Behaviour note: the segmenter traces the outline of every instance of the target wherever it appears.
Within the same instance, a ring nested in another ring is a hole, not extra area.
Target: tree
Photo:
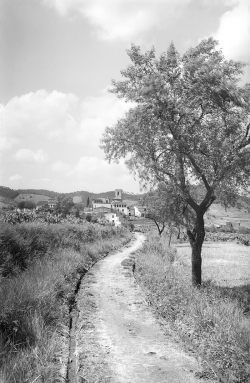
[[[155,224],[158,230],[159,236],[163,233],[166,226],[168,226],[170,232],[170,236],[169,245],[171,241],[172,228],[173,226],[180,227],[183,221],[182,218],[183,210],[185,205],[183,199],[179,193],[175,193],[175,187],[171,183],[165,184],[158,184],[158,187],[145,194],[142,198],[141,202],[146,208],[147,213],[146,217],[152,220]]]
[[[87,198],[87,206],[85,207],[89,207],[90,203],[89,196]]]
[[[56,214],[57,213],[61,213],[64,217],[69,213],[71,209],[74,205],[73,199],[72,197],[68,197],[63,194],[58,197],[57,202],[55,209]]]
[[[195,214],[195,223],[185,219],[189,241],[192,249],[192,281],[194,285],[201,285],[201,250],[205,235],[204,222],[204,214],[215,200],[218,190],[223,191],[230,183],[236,191],[249,187],[250,161],[250,125],[249,121],[250,109],[250,83],[240,87],[237,83],[245,64],[238,62],[225,60],[214,39],[210,38],[201,42],[197,47],[189,49],[183,56],[178,55],[173,43],[157,60],[154,48],[144,54],[140,52],[140,47],[133,45],[128,51],[132,64],[120,73],[127,79],[123,81],[112,81],[113,87],[112,92],[135,105],[112,127],[107,127],[101,141],[101,146],[104,150],[109,161],[125,158],[125,163],[139,178],[142,185],[172,182],[186,203],[186,212]],[[203,185],[205,192],[198,200],[193,192],[195,183]]]
[[[22,209],[26,208],[24,209],[29,209],[31,210],[36,208],[36,206],[34,202],[30,201],[20,201],[18,204],[18,208]]]

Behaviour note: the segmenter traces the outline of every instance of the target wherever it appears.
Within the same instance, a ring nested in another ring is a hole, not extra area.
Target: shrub
[[[122,223],[122,226],[126,228],[132,232],[133,230],[134,232],[135,225],[131,222],[126,222],[126,221]]]
[[[238,233],[241,234],[250,234],[250,229],[246,227],[242,226],[240,226],[238,230]]]
[[[91,222],[92,218],[93,217],[89,214],[87,215],[86,216],[86,220],[87,222]]]
[[[224,225],[219,228],[218,229],[219,232],[226,233],[234,233],[236,232],[234,228],[232,227],[234,226],[230,226]]]

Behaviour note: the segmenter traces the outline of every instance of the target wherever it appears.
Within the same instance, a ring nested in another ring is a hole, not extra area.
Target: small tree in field
[[[184,207],[183,200],[179,194],[175,192],[174,185],[168,184],[159,184],[157,188],[150,191],[144,195],[141,202],[146,208],[147,213],[146,217],[152,220],[155,224],[158,230],[159,236],[163,233],[166,226],[169,228],[170,234],[170,238],[169,243],[170,245],[172,230],[173,226],[180,227],[183,221],[182,219],[182,215]]]
[[[204,214],[215,200],[218,192],[222,193],[230,185],[235,191],[241,191],[249,185],[250,165],[250,84],[240,87],[237,82],[245,64],[233,61],[226,61],[221,51],[217,49],[217,42],[211,38],[201,42],[197,47],[189,49],[183,56],[179,55],[173,44],[157,60],[154,48],[142,55],[138,46],[132,45],[128,53],[133,64],[121,72],[125,79],[124,81],[113,81],[113,92],[119,97],[134,102],[134,107],[113,127],[106,128],[101,144],[109,161],[125,158],[127,166],[139,177],[142,185],[173,182],[176,192],[180,194],[186,203],[186,210],[195,216],[194,222],[186,220],[187,233],[192,250],[192,281],[194,285],[201,285],[201,251],[205,235],[204,222]],[[195,197],[193,184],[202,184],[205,191],[203,196]]]

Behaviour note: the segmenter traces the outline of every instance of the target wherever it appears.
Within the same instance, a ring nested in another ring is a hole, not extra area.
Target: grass
[[[221,287],[234,287],[249,284],[250,280],[250,247],[244,245],[230,242],[222,243],[204,242],[202,250],[202,272],[204,280],[213,280],[213,282]],[[191,266],[191,248],[189,244],[185,243],[176,245],[177,253],[177,259],[185,263],[189,269]]]
[[[249,382],[250,376],[250,318],[242,313],[250,304],[250,284],[234,287],[219,286],[211,280],[206,280],[200,289],[195,288],[190,284],[191,275],[190,266],[179,258],[174,247],[168,247],[163,239],[151,237],[146,242],[142,250],[138,252],[136,260],[136,277],[146,290],[150,302],[162,318],[171,323],[182,339],[189,345],[191,344],[202,358],[208,360],[214,368],[214,372],[208,368],[203,371],[203,376],[215,377],[216,371],[223,376],[226,382],[243,383]]]
[[[62,369],[67,357],[67,340],[69,328],[69,311],[74,303],[76,286],[81,276],[88,269],[99,259],[103,257],[110,251],[128,241],[132,235],[127,231],[122,229],[118,232],[111,227],[99,227],[99,225],[87,225],[83,227],[75,225],[54,225],[48,226],[33,224],[28,224],[5,228],[1,232],[2,243],[9,252],[11,271],[7,276],[2,276],[0,287],[0,382],[11,383],[18,382],[22,383],[43,382],[50,383],[59,382]],[[40,233],[40,239],[39,246],[31,246],[31,240],[38,232]],[[22,268],[16,265],[15,261],[18,254],[27,264]],[[15,247],[6,247],[7,240],[3,233],[8,233],[8,240],[13,239]],[[23,248],[27,250],[26,257],[24,250],[22,253]],[[32,260],[32,250],[35,255]]]

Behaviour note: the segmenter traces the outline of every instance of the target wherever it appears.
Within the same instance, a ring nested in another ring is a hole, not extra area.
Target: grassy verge
[[[243,383],[250,382],[250,317],[243,313],[250,304],[250,285],[234,288],[218,287],[210,281],[205,282],[199,291],[190,284],[190,268],[184,263],[176,261],[176,250],[172,247],[167,247],[163,240],[153,237],[147,240],[143,248],[138,252],[136,260],[136,278],[146,291],[150,303],[165,320],[171,323],[183,340],[192,345],[194,350],[204,359],[208,360],[215,367],[214,372],[208,368],[204,370],[203,376],[215,377],[217,370],[218,375],[222,375],[227,382]]]
[[[66,340],[69,326],[69,310],[74,300],[75,289],[80,276],[98,260],[106,255],[110,251],[129,241],[131,233],[122,229],[118,231],[114,228],[88,224],[83,227],[75,225],[61,225],[49,226],[33,224],[26,224],[2,228],[0,246],[5,252],[8,262],[2,257],[2,276],[0,286],[0,382],[11,383],[17,382],[24,383],[41,382],[52,383],[61,381],[60,376],[67,350]]]

